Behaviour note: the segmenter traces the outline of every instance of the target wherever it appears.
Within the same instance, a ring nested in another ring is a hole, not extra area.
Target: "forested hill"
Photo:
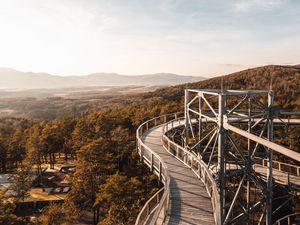
[[[235,73],[193,83],[168,87],[160,89],[155,88],[147,90],[157,90],[145,93],[130,92],[130,89],[124,94],[125,89],[95,92],[96,91],[78,93],[75,95],[68,95],[60,97],[36,98],[26,98],[25,92],[23,98],[13,98],[1,99],[0,104],[0,116],[7,116],[23,117],[37,120],[62,118],[66,115],[74,115],[78,116],[82,113],[89,113],[112,108],[128,106],[143,106],[150,109],[155,105],[161,105],[154,108],[160,108],[166,111],[177,111],[182,110],[183,105],[179,100],[183,100],[184,88],[215,88],[219,89],[221,85],[221,80],[223,77],[224,89],[262,89],[269,90],[271,87],[275,93],[275,100],[277,104],[286,109],[300,111],[300,102],[299,98],[300,86],[300,66],[265,66],[246,70]]]
[[[198,82],[164,88],[158,90],[150,93],[144,94],[142,98],[151,102],[156,101],[162,101],[171,103],[180,102],[183,98],[183,91],[185,88],[206,89],[220,89],[222,80],[223,78],[223,85],[224,89],[251,89],[249,90],[257,89],[268,90],[271,88],[275,94],[275,103],[282,108],[296,111],[300,111],[300,66],[289,66],[269,65],[271,66],[266,66],[245,70],[231,74],[217,77]]]

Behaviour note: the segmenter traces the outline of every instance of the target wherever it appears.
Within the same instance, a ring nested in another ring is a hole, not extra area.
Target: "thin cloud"
[[[286,3],[288,1],[284,0],[237,0],[234,4],[234,10],[237,12],[248,12],[248,11],[260,9],[261,10],[269,10],[271,9],[280,7],[281,5]]]

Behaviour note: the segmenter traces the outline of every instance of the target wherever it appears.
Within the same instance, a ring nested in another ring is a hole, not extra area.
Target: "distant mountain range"
[[[58,76],[45,73],[41,73],[23,72],[12,69],[6,68],[0,68],[0,89],[55,89],[59,88],[80,87],[105,86],[126,86],[131,85],[154,86],[168,86],[173,85],[193,82],[200,81],[205,79],[204,77],[196,76],[186,76],[168,73],[162,73],[142,75],[122,75],[114,73],[96,73],[87,75],[79,76]]]

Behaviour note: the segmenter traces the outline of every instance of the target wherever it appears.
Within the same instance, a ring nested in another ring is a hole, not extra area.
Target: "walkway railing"
[[[171,120],[176,119],[178,114],[168,114],[162,116],[151,119],[145,122],[139,126],[136,133],[137,145],[137,149],[142,161],[149,166],[152,172],[158,176],[160,181],[164,184],[164,187],[148,200],[143,208],[139,214],[137,219],[135,225],[145,225],[147,221],[149,225],[162,225],[166,217],[169,206],[170,196],[170,181],[168,172],[164,163],[161,159],[156,153],[143,143],[143,135],[148,132],[152,128],[161,125]],[[148,221],[151,214],[152,216],[151,221]]]
[[[220,214],[219,205],[219,193],[217,185],[215,181],[214,175],[212,171],[208,169],[204,161],[198,156],[193,152],[187,150],[170,140],[165,134],[170,130],[174,128],[179,126],[184,125],[183,118],[177,118],[173,120],[166,123],[163,128],[163,145],[166,150],[186,165],[191,168],[191,169],[204,184],[205,184],[207,192],[211,198],[212,206],[213,208],[216,225],[220,225],[219,222]]]
[[[273,169],[276,169],[282,172],[284,172],[298,176],[300,176],[300,166],[293,165],[291,164],[278,161],[274,161],[273,159]],[[262,165],[266,167],[268,165],[268,161],[267,159],[263,159],[263,163]]]
[[[289,215],[288,215],[278,220],[273,224],[276,225],[295,225],[300,224],[300,212],[296,213],[293,214]]]

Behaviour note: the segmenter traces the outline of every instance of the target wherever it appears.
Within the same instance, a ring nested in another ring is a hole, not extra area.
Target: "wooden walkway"
[[[162,135],[162,126],[159,126],[152,129],[144,135],[142,139],[144,143],[161,157],[168,169],[170,176],[170,188],[171,192],[170,213],[166,220],[166,225],[211,225],[215,224],[214,220],[213,211],[210,198],[207,193],[204,185],[190,169],[170,154],[163,148],[161,139]]]

